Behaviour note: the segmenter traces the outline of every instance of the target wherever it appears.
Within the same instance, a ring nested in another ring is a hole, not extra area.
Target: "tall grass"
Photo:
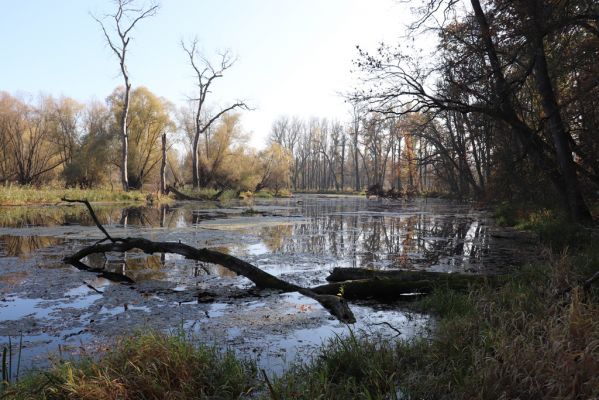
[[[125,399],[235,399],[248,396],[255,390],[257,384],[255,363],[238,360],[231,352],[221,352],[214,348],[205,346],[195,346],[189,339],[179,335],[170,336],[157,333],[147,333],[122,340],[115,349],[96,361],[89,359],[76,362],[63,362],[48,371],[31,375],[20,383],[10,388],[4,396],[8,399],[87,399],[92,400]]]
[[[323,346],[310,362],[295,364],[282,376],[274,381],[272,390],[270,394],[271,398],[288,399],[397,399],[399,392],[397,369],[399,361],[392,342],[364,336],[358,337],[351,332],[347,337],[336,337]]]
[[[591,272],[599,269],[595,248],[585,248],[586,257],[565,254],[555,255],[545,264],[527,267],[510,278],[503,287],[495,289],[487,287],[466,295],[449,291],[436,292],[419,305],[437,316],[433,340],[416,339],[410,342],[398,342],[397,351],[401,361],[398,374],[400,385],[412,398],[535,399],[547,398],[556,399],[599,398],[599,292],[596,288],[585,294],[579,286]]]

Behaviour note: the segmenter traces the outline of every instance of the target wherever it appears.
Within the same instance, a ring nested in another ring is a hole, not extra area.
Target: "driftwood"
[[[114,238],[109,235],[98,220],[91,206],[87,200],[77,200],[61,199],[64,201],[81,203],[86,205],[99,229],[106,235],[106,239],[112,243],[104,243],[100,242],[82,249],[70,256],[64,258],[64,261],[82,270],[100,273],[107,277],[106,271],[92,268],[83,263],[82,259],[92,254],[111,252],[125,252],[135,249],[141,250],[148,254],[159,253],[175,253],[183,256],[188,259],[218,264],[230,270],[251,280],[257,287],[280,290],[284,292],[298,292],[317,301],[342,322],[351,323],[355,322],[355,318],[345,299],[335,294],[317,293],[311,289],[302,287],[282,280],[262,270],[251,264],[236,257],[223,253],[205,248],[199,249],[182,243],[170,242],[156,242],[141,238]],[[123,274],[111,273],[113,278],[119,278],[124,281],[131,283],[132,281]]]
[[[181,255],[189,259],[221,265],[226,268],[249,279],[259,288],[275,289],[285,292],[298,292],[317,301],[339,320],[348,323],[356,322],[346,300],[375,299],[387,301],[410,300],[431,292],[437,288],[448,288],[459,291],[467,291],[484,284],[499,285],[506,281],[504,276],[489,276],[454,273],[443,273],[424,271],[413,271],[397,270],[385,271],[357,268],[335,268],[327,279],[331,283],[311,288],[302,287],[282,280],[239,258],[207,248],[199,249],[182,243],[170,242],[157,242],[141,238],[112,238],[98,220],[90,204],[85,200],[62,200],[85,204],[98,228],[105,234],[106,238],[65,258],[64,261],[82,270],[97,273],[111,280],[126,283],[134,283],[131,279],[125,275],[87,266],[82,260],[88,255],[110,252],[126,252],[137,248],[148,254],[159,253],[173,253]],[[593,277],[588,283],[589,286],[597,277]]]

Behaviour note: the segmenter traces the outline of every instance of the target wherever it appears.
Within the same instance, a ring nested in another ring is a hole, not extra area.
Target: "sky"
[[[393,0],[158,0],[160,8],[156,16],[141,21],[133,31],[127,60],[132,86],[142,86],[178,105],[183,105],[194,89],[194,75],[179,42],[197,37],[200,49],[206,58],[216,60],[218,52],[228,49],[238,58],[235,64],[215,85],[208,101],[215,110],[239,99],[246,101],[255,110],[243,112],[242,123],[254,146],[263,147],[274,119],[283,114],[307,119],[313,117],[347,120],[349,107],[340,94],[350,92],[355,85],[357,76],[351,73],[353,60],[357,57],[356,45],[374,50],[379,42],[397,43],[410,20],[409,7]],[[3,7],[0,16],[0,89],[18,95],[35,96],[39,93],[72,97],[82,102],[94,99],[102,101],[122,82],[117,60],[107,45],[99,26],[92,18],[90,13],[100,17],[115,10],[112,0],[0,0]]]

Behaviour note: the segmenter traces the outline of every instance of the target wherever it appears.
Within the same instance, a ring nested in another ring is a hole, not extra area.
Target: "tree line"
[[[40,185],[59,182],[67,187],[91,188],[108,185],[119,187],[121,183],[121,154],[120,127],[124,87],[118,87],[107,97],[105,102],[95,101],[84,104],[67,97],[40,96],[34,100],[0,91],[0,179],[4,184],[13,182],[22,185]],[[179,107],[142,86],[131,90],[127,121],[128,129],[128,161],[127,166],[128,188],[141,189],[149,185],[151,190],[159,188],[161,179],[175,185],[192,184],[192,149],[196,134],[195,115],[189,104]],[[238,113],[224,113],[198,140],[198,161],[201,186],[245,190],[268,188],[278,190],[288,187],[290,158],[289,153],[274,144],[259,152],[247,145],[248,137],[243,131]],[[172,146],[176,143],[186,150],[183,155]]]
[[[363,85],[347,98],[353,114],[345,124],[323,120],[302,121],[282,116],[273,126],[270,140],[290,150],[293,156],[292,185],[300,189],[343,189],[350,185],[358,191],[365,186],[385,187],[405,192],[442,191],[464,198],[522,200],[548,205],[560,204],[570,220],[586,223],[592,219],[588,204],[597,199],[599,184],[599,110],[597,103],[599,92],[599,5],[595,1],[581,0],[560,1],[540,0],[507,1],[503,0],[428,0],[420,3],[418,18],[410,28],[410,35],[400,44],[382,44],[373,54],[360,48],[356,63]],[[419,35],[431,35],[438,41],[432,55],[421,52],[411,42]]]
[[[115,0],[115,12],[101,17],[92,16],[99,25],[110,50],[116,57],[124,84],[118,87],[102,102],[80,103],[68,97],[41,96],[35,101],[0,91],[0,180],[5,183],[14,182],[23,185],[37,185],[59,181],[68,187],[90,188],[102,185],[121,186],[123,190],[140,189],[151,183],[165,193],[167,181],[174,185],[189,183],[195,188],[202,187],[232,188],[240,190],[254,190],[269,187],[277,191],[288,186],[289,154],[279,146],[273,145],[260,152],[247,147],[247,137],[243,132],[236,110],[250,110],[249,106],[241,100],[215,111],[207,101],[215,80],[220,79],[234,63],[234,58],[227,52],[220,55],[217,63],[213,62],[197,51],[197,39],[187,43],[181,41],[182,60],[187,59],[196,79],[195,90],[186,106],[177,107],[166,99],[159,97],[143,86],[133,87],[127,65],[127,56],[131,40],[131,33],[138,23],[156,14],[159,8],[156,4],[141,9],[134,0]],[[182,143],[186,150],[182,158],[172,149],[175,143]]]
[[[432,165],[453,191],[474,193],[478,196],[503,196],[520,195],[541,201],[548,197],[556,198],[572,221],[591,222],[588,202],[597,198],[599,163],[598,109],[599,79],[597,64],[599,45],[599,6],[596,1],[580,0],[555,1],[545,0],[489,0],[483,1],[432,0],[424,2],[419,19],[412,25],[412,33],[433,32],[439,40],[434,57],[424,59],[403,45],[382,45],[374,54],[363,51],[357,63],[368,81],[377,84],[352,96],[382,115],[402,118],[408,115],[421,115],[422,123],[417,133],[434,152],[420,162]]]
[[[433,168],[419,161],[428,157],[427,148],[415,133],[419,127],[414,117],[404,118],[385,118],[380,113],[370,112],[363,106],[355,105],[351,110],[351,118],[343,122],[321,118],[314,118],[303,120],[297,117],[281,116],[273,122],[268,143],[279,145],[293,155],[290,170],[290,183],[294,190],[322,191],[327,190],[344,191],[351,190],[358,191],[375,186],[389,189],[398,195],[410,195],[427,192],[440,191],[444,189],[442,182],[438,179]]]

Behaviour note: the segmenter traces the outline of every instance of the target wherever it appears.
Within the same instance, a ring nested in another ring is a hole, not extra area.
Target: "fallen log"
[[[165,190],[166,194],[172,193],[174,194],[176,199],[178,200],[185,201],[211,201],[212,199],[210,198],[194,197],[181,192],[172,186],[171,185],[167,185]]]
[[[224,186],[216,193],[212,196],[200,197],[191,196],[184,193],[169,185],[167,185],[165,191],[166,194],[173,193],[177,200],[188,201],[219,201],[221,197],[225,192],[229,187]],[[238,190],[235,197],[239,197],[240,191]]]
[[[317,301],[333,315],[343,322],[348,323],[355,323],[355,318],[345,299],[339,296],[327,294],[320,294],[313,291],[309,288],[305,288],[282,280],[239,258],[223,253],[205,248],[199,249],[182,243],[170,242],[157,242],[141,238],[116,238],[109,236],[97,218],[91,206],[87,200],[75,200],[63,199],[63,201],[76,202],[86,205],[96,224],[111,242],[107,243],[98,242],[93,245],[85,247],[74,254],[63,259],[67,263],[72,265],[79,269],[106,274],[106,271],[92,268],[83,263],[82,259],[92,254],[112,252],[119,252],[123,253],[135,249],[142,250],[145,254],[162,253],[173,253],[181,255],[189,259],[221,265],[230,270],[251,280],[257,287],[280,290],[284,292],[298,292]],[[124,275],[112,273],[124,280],[131,280]]]
[[[415,294],[428,294],[437,288],[449,288],[453,290],[465,292],[471,290],[473,286],[479,286],[485,284],[499,285],[506,279],[500,276],[475,275],[456,273],[445,273],[425,271],[413,271],[399,270],[385,271],[356,268],[335,268],[326,280],[332,283],[312,288],[314,292],[321,294],[340,294],[348,300],[365,299],[377,299],[387,301],[412,299]]]
[[[411,281],[403,281],[402,279],[386,278],[373,278],[371,279],[364,279],[339,282],[313,287],[312,290],[317,294],[339,295],[348,300],[371,299],[376,299],[386,301],[402,300],[403,296],[407,299],[412,299],[416,294],[421,295],[431,293],[435,287],[435,282],[427,280]]]
[[[422,281],[443,282],[450,285],[463,286],[470,284],[499,284],[504,281],[505,277],[500,275],[480,275],[460,273],[452,273],[425,271],[407,270],[378,270],[362,268],[343,268],[335,267],[326,280],[330,282],[340,282],[352,280],[377,279],[396,279],[405,282]]]

